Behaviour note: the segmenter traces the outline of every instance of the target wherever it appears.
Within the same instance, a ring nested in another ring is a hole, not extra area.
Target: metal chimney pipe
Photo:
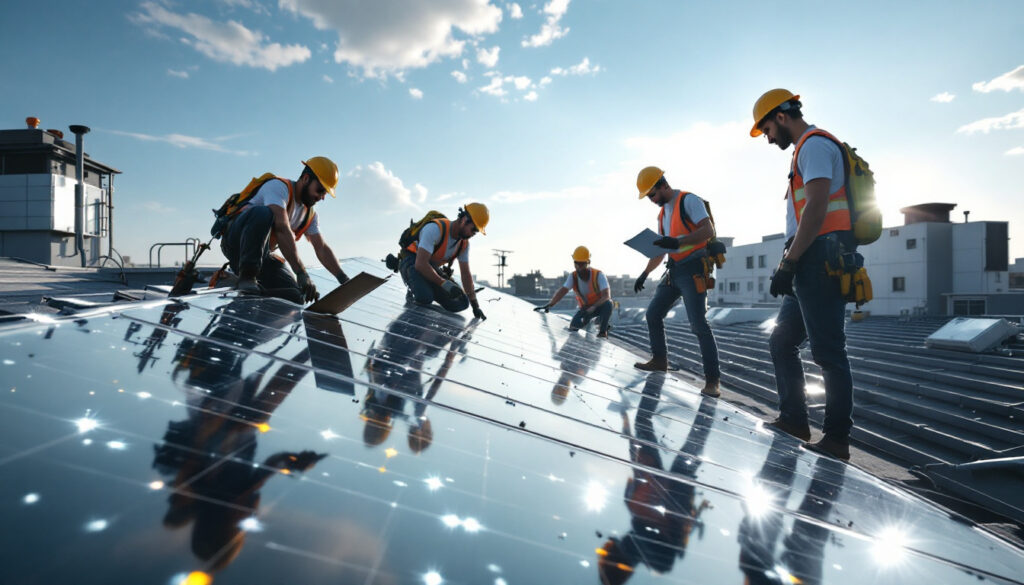
[[[963,213],[964,217],[964,223],[967,223],[968,221],[968,217],[970,213],[970,211],[969,210],[965,210]]]
[[[84,173],[84,157],[83,136],[90,131],[89,127],[82,125],[72,125],[68,128],[76,135],[76,178],[77,182],[75,188],[75,227],[76,251],[80,258],[81,267],[86,267],[86,260],[84,248],[84,200],[85,196]]]

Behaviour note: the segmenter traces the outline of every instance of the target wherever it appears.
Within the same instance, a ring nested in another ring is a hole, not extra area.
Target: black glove
[[[297,282],[301,297],[307,302],[319,299],[319,295],[307,272],[303,271],[297,275]]]
[[[482,320],[486,320],[486,316],[481,309],[478,301],[475,298],[470,301],[473,309],[473,313],[474,317]]]
[[[654,245],[660,247],[673,250],[678,249],[680,246],[679,240],[680,239],[668,236],[664,236],[652,242]]]
[[[339,285],[343,285],[351,279],[342,271],[340,275],[337,278]]]
[[[793,282],[795,275],[796,263],[788,260],[783,259],[774,273],[771,280],[770,293],[774,298],[780,295],[794,295]]]
[[[644,288],[644,284],[648,275],[645,271],[636,279],[634,286],[634,292],[638,294]]]
[[[451,300],[456,300],[460,298],[464,293],[460,287],[452,281],[446,280],[441,286],[442,290],[446,293]]]
[[[533,310],[537,312],[541,312],[542,311],[546,313],[549,313],[550,309],[550,305],[546,305],[535,307]]]

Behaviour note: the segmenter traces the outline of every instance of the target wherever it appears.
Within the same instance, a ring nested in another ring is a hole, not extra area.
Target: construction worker
[[[635,363],[636,368],[647,371],[664,371],[668,369],[668,356],[664,320],[669,310],[682,297],[691,330],[697,336],[702,358],[705,384],[701,391],[704,396],[720,397],[720,368],[717,344],[706,317],[708,281],[706,271],[707,242],[716,235],[715,228],[707,212],[703,200],[695,194],[671,188],[660,168],[649,166],[640,171],[637,178],[639,199],[647,198],[661,208],[658,218],[658,231],[662,236],[654,244],[669,251],[668,274],[658,286],[646,312],[652,355],[651,360],[645,363]],[[634,291],[638,293],[643,289],[647,276],[665,259],[664,254],[651,258],[642,274],[635,280]]]
[[[853,388],[845,336],[845,301],[838,281],[826,273],[826,262],[834,264],[839,254],[855,250],[845,186],[844,155],[831,136],[804,121],[798,96],[785,89],[773,89],[763,94],[754,104],[751,137],[765,135],[769,143],[784,150],[795,144],[786,203],[788,240],[780,263],[772,278],[770,292],[775,297],[782,295],[783,300],[769,341],[779,399],[779,416],[768,426],[810,442],[804,374],[798,346],[809,340],[813,360],[821,367],[826,394],[823,436],[818,442],[805,444],[807,448],[843,459],[849,459],[849,436],[852,426]]]
[[[302,235],[313,246],[317,259],[343,285],[348,279],[320,231],[318,219],[313,207],[328,194],[334,197],[339,175],[338,166],[327,157],[317,156],[301,162],[304,166],[300,178],[294,181],[264,174],[265,180],[246,201],[241,211],[230,218],[221,241],[221,248],[232,269],[240,278],[236,287],[242,293],[275,295],[300,303],[314,300],[319,296],[297,252],[296,243]],[[278,249],[283,259],[271,252]],[[290,266],[294,275],[288,271],[285,262]]]
[[[612,311],[611,292],[607,278],[601,271],[590,267],[591,256],[588,248],[579,245],[572,254],[575,270],[568,275],[563,285],[554,294],[548,303],[533,310],[547,312],[561,300],[570,289],[575,293],[579,308],[570,322],[569,330],[574,332],[587,327],[594,318],[598,318],[598,337],[607,338]]]
[[[483,203],[470,203],[460,209],[456,220],[437,218],[423,225],[417,234],[417,239],[406,248],[409,253],[403,255],[399,268],[403,280],[409,289],[408,299],[420,305],[428,305],[435,301],[448,311],[459,312],[472,305],[475,318],[486,319],[477,299],[469,263],[469,241],[478,231],[486,236],[485,228],[489,221],[489,211]],[[454,259],[458,260],[463,288],[459,287],[451,278],[450,266]]]

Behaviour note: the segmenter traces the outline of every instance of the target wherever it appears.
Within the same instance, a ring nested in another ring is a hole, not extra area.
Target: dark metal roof
[[[0,583],[174,583],[199,571],[219,582],[314,583],[468,583],[523,584],[620,582],[739,583],[1021,583],[1024,553],[910,493],[882,482],[858,468],[803,451],[796,439],[767,432],[758,421],[723,401],[700,397],[695,388],[669,374],[644,374],[631,367],[637,356],[614,343],[565,330],[563,319],[538,315],[523,301],[485,289],[479,296],[489,319],[483,322],[406,304],[401,283],[394,278],[335,318],[305,316],[298,306],[272,299],[211,295],[126,305],[58,320],[49,317],[0,329],[0,457],[3,555]],[[346,261],[345,271],[385,273],[378,262]]]

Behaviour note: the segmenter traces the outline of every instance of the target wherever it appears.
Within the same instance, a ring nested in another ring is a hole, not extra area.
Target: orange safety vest
[[[815,135],[823,136],[838,144],[842,155],[842,143],[831,134],[821,129],[814,129],[805,133],[799,140],[794,150],[791,166],[790,181],[790,189],[787,195],[793,204],[796,220],[799,225],[806,202],[804,183],[797,164],[799,152],[806,140]],[[825,219],[817,235],[822,235],[837,231],[847,231],[852,229],[849,206],[846,191],[845,176],[843,183],[837,191],[829,195]]]
[[[441,234],[437,247],[432,253],[430,261],[433,266],[439,266],[447,262],[450,264],[460,255],[465,248],[467,242],[464,240],[459,240],[454,252],[450,259],[445,257],[445,252],[447,251],[448,235],[450,228],[451,220],[440,218],[432,221],[439,226]],[[418,249],[418,238],[405,248],[415,256]],[[419,232],[422,233],[422,227]]]
[[[276,179],[285,183],[288,190],[288,201],[286,205],[286,216],[290,219],[291,214],[290,212],[293,207],[294,197],[294,185],[293,181],[279,177],[272,177],[259,186],[261,188],[270,180]],[[301,223],[299,229],[294,230],[295,240],[298,241],[310,226],[315,215],[315,211],[311,208],[306,208],[306,214]],[[276,237],[272,230],[270,238],[270,248],[273,249],[277,247]]]
[[[598,287],[598,276],[602,273],[594,268],[590,268],[589,287],[585,294],[580,289],[578,272],[573,271],[573,290],[577,298],[578,304],[581,308],[585,305],[593,305],[600,298],[601,292]]]
[[[692,222],[684,222],[682,218],[684,211],[682,206],[684,197],[692,193],[680,191],[677,195],[674,201],[674,206],[676,211],[671,219],[669,236],[679,238],[688,235],[693,232],[696,227]],[[682,246],[676,253],[670,253],[670,258],[677,262],[681,261],[701,249],[706,248],[707,242],[706,240],[697,244]],[[658,229],[660,235],[664,235],[663,221],[665,212],[663,205],[658,217]],[[693,225],[693,229],[686,223]]]

